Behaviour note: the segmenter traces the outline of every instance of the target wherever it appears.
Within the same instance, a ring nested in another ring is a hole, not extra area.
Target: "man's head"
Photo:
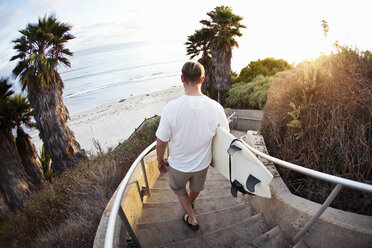
[[[185,63],[182,69],[182,81],[185,83],[195,85],[201,83],[204,77],[204,73],[205,74],[203,65],[198,62],[191,62],[191,61]]]

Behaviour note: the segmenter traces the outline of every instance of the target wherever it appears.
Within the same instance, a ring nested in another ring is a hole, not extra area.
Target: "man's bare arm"
[[[161,173],[165,173],[167,172],[166,163],[164,160],[164,157],[168,142],[165,142],[159,139],[157,139],[156,150],[158,164],[158,168]]]
[[[157,139],[156,150],[158,161],[163,160],[166,149],[168,142],[165,142],[159,139]]]

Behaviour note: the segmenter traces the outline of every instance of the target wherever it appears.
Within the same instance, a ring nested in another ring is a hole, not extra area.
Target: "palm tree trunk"
[[[29,135],[25,133],[20,126],[17,130],[17,134],[16,143],[18,152],[26,172],[30,178],[33,184],[40,187],[45,181],[41,167],[37,157],[37,151],[33,143],[32,143]]]
[[[213,72],[214,77],[215,87],[218,92],[218,102],[222,104],[222,94],[228,90],[231,86],[231,60],[232,54],[231,47],[227,45],[222,45],[218,47],[211,45],[212,64]]]
[[[219,91],[217,93],[217,100],[221,105],[222,103],[222,93],[223,92]]]
[[[15,211],[17,210],[21,210],[25,201],[27,200],[30,194],[30,188],[32,185],[29,178],[25,172],[19,156],[17,150],[14,138],[1,132],[0,133],[0,158],[1,156],[0,165],[0,187],[6,202],[11,210]]]
[[[0,221],[8,219],[11,215],[11,211],[5,199],[4,194],[1,189],[1,186],[0,189]]]
[[[67,121],[69,117],[68,111],[63,102],[62,97],[63,83],[58,73],[56,71],[53,76],[54,82],[45,87],[44,87],[39,84],[33,84],[36,86],[28,88],[28,96],[30,103],[34,110],[34,115],[36,122],[36,128],[40,131],[39,135],[44,144],[46,152],[51,155],[52,162],[51,166],[53,170],[59,174],[68,169],[77,165],[80,159],[86,158],[85,150],[81,149],[79,144],[76,140],[72,131],[67,125]]]
[[[202,64],[204,66],[205,72],[205,77],[204,81],[202,85],[202,89],[206,90],[208,98],[209,97],[211,97],[211,90],[212,90],[214,85],[213,80],[214,82],[213,76],[213,72],[211,59],[208,55],[208,57],[202,57],[198,62]]]

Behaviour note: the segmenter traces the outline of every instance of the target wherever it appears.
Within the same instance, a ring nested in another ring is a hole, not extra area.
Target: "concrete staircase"
[[[284,236],[279,227],[270,227],[261,214],[254,211],[249,201],[249,196],[245,195],[239,194],[237,198],[232,197],[230,191],[230,183],[214,169],[210,167],[208,171],[205,191],[201,192],[195,203],[195,210],[200,227],[198,231],[194,232],[189,229],[182,219],[185,213],[176,196],[171,190],[168,184],[168,174],[161,175],[151,190],[151,197],[145,198],[143,208],[142,215],[136,228],[136,233],[142,247],[247,247],[277,248],[292,247]],[[307,247],[305,246],[295,246],[298,247]]]
[[[273,173],[274,178],[271,184],[272,199],[239,194],[237,198],[233,198],[230,193],[230,183],[215,170],[210,167],[207,177],[206,188],[196,200],[195,209],[201,228],[196,232],[191,231],[182,220],[184,212],[175,195],[169,188],[167,175],[159,175],[156,163],[156,154],[154,150],[144,158],[144,162],[151,187],[151,197],[144,196],[145,180],[138,167],[122,200],[121,204],[127,218],[124,220],[123,215],[118,215],[113,236],[113,247],[134,247],[135,243],[130,236],[124,225],[124,221],[129,222],[139,240],[142,247],[244,247],[248,248],[257,247],[293,247],[298,248],[335,247],[339,248],[360,247],[370,247],[371,241],[371,230],[372,217],[350,213],[335,209],[329,208],[315,224],[310,234],[305,236],[296,245],[289,237],[294,237],[322,205],[315,203],[291,194],[289,190],[277,172],[273,164],[263,160],[263,164]],[[115,198],[115,193],[104,210],[95,238],[93,248],[102,248],[104,243],[110,215]],[[265,151],[263,138],[257,137],[253,133],[252,142],[257,150]],[[231,133],[237,138],[247,133],[232,128]]]

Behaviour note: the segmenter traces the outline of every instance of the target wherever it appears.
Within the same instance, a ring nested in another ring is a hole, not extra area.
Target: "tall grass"
[[[126,141],[113,150],[105,154],[100,154],[80,163],[80,165],[70,170],[54,180],[53,184],[48,184],[40,191],[32,195],[30,201],[25,206],[24,211],[18,213],[0,227],[0,246],[5,247],[92,247],[95,235],[103,210],[132,163],[143,150],[155,140],[155,132],[160,118],[156,118],[145,123],[130,140]]]
[[[282,74],[272,82],[264,112],[262,131],[270,153],[279,158],[323,172],[366,183],[372,183],[372,71],[372,57],[370,52],[361,52],[340,46],[337,52],[328,56],[323,56],[312,62],[305,62]],[[282,169],[281,174],[292,192],[317,202],[323,202],[335,185],[330,184],[292,172]],[[343,189],[332,205],[337,208],[372,215],[372,195],[355,190]]]

